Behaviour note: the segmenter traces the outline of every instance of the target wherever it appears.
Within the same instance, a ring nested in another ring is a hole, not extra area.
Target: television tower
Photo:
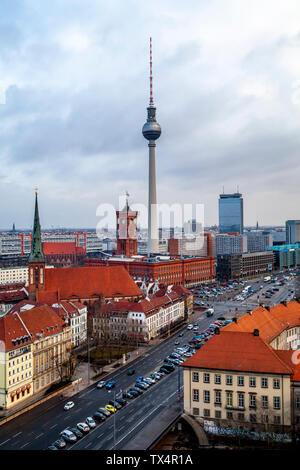
[[[161,128],[156,119],[156,107],[154,106],[153,95],[152,59],[152,39],[150,36],[150,96],[149,105],[147,108],[147,120],[142,129],[143,136],[149,141],[148,145],[149,149],[149,172],[148,205],[148,256],[159,251],[157,215],[156,181],[155,149],[156,145],[155,141],[161,136]]]

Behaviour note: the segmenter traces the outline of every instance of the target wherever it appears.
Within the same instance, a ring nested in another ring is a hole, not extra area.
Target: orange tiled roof
[[[52,308],[46,305],[42,305],[22,312],[8,314],[0,318],[0,350],[7,351],[19,348],[27,345],[38,339],[37,335],[41,334],[44,338],[62,330],[65,323],[55,312]],[[24,338],[23,341],[14,342],[18,338]]]
[[[224,329],[220,331],[220,335],[216,335],[212,338],[199,350],[190,358],[182,364],[185,367],[196,367],[210,369],[263,373],[274,373],[291,375],[293,371],[292,367],[284,362],[277,352],[264,342],[260,336],[254,336],[253,333],[224,331]]]
[[[106,298],[110,298],[143,296],[142,292],[135,283],[129,274],[123,266],[100,266],[98,267],[53,268],[45,270],[45,291],[39,291],[37,297],[38,301],[54,303],[60,300],[85,299],[89,299],[103,296]]]
[[[253,310],[251,314],[245,314],[237,320],[237,323],[233,322],[223,328],[224,331],[236,331],[251,332],[255,329],[259,329],[260,336],[268,343],[269,343],[285,329],[300,325],[300,305],[297,301],[287,302],[286,306],[283,304],[279,304],[270,308],[270,311],[263,307],[259,307]]]
[[[75,242],[43,242],[43,251],[45,255],[69,254],[74,254],[75,256],[76,250],[76,246]]]

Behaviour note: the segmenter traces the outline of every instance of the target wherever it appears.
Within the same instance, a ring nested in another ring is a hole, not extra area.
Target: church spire
[[[43,251],[41,237],[41,232],[39,216],[38,203],[38,191],[36,188],[35,193],[35,207],[34,220],[32,240],[32,245],[31,252],[29,258],[29,262],[32,263],[36,262],[40,262],[44,263],[45,261],[45,257]]]

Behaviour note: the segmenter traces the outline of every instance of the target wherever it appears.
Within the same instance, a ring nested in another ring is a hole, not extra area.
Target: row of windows
[[[256,408],[258,400],[256,394],[249,394],[249,400],[248,404],[250,408]],[[237,402],[239,407],[244,408],[245,406],[245,394],[237,392]],[[226,400],[225,405],[232,407],[233,405],[233,392],[226,392]],[[281,404],[280,397],[274,395],[273,400],[273,409],[279,410],[281,408]],[[221,395],[221,391],[214,391],[214,403],[217,405],[222,405]],[[208,390],[203,390],[203,399],[204,403],[211,403],[211,392]],[[269,408],[269,396],[261,396],[261,404],[262,408]],[[199,402],[199,390],[193,388],[193,402]]]
[[[269,381],[267,377],[262,377],[260,380],[260,384],[262,388],[269,388]],[[245,376],[237,376],[237,386],[245,386]],[[249,377],[249,387],[257,387],[257,377]],[[208,373],[203,373],[203,383],[210,383],[212,374]],[[226,385],[231,386],[233,385],[233,375],[226,375],[225,381]],[[218,374],[214,374],[214,384],[221,384],[222,380],[222,376]],[[280,380],[275,378],[273,380],[273,389],[280,389]],[[193,372],[192,381],[195,382],[199,382],[200,377],[199,372]]]
[[[27,355],[26,354],[25,359],[23,355],[21,358],[17,358],[16,360],[9,361],[8,365],[10,369],[13,366],[15,366],[15,364],[20,364],[18,363],[26,361],[30,359],[31,359],[31,353]]]
[[[17,376],[17,377],[10,380],[9,381],[9,386],[13,385],[14,384],[20,382],[18,381],[23,381],[25,379],[30,377],[31,375],[31,371],[27,372],[26,371],[25,375],[23,374],[20,375],[22,376]]]

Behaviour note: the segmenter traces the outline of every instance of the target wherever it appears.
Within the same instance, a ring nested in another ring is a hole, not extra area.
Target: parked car
[[[97,384],[97,388],[100,389],[104,387],[106,383],[106,382],[102,380],[103,381],[99,381]]]
[[[47,450],[58,450],[58,448],[57,447],[53,445],[49,445],[47,448]]]
[[[53,445],[59,449],[65,448],[66,447],[66,443],[64,439],[62,438],[60,438],[56,440],[53,444]]]
[[[61,437],[67,442],[68,442],[72,443],[77,441],[77,438],[74,433],[67,429],[66,429],[60,433]]]
[[[96,427],[96,423],[93,418],[89,416],[89,417],[86,418],[86,423],[90,428],[94,428]]]
[[[116,399],[115,401],[122,406],[124,406],[128,403],[127,402],[125,399],[121,398],[116,398]]]
[[[171,372],[171,371],[168,370],[163,366],[158,370],[164,373],[165,374],[167,374]]]
[[[79,422],[81,423],[77,423],[77,427],[80,431],[84,433],[88,433],[90,430],[89,426],[85,423],[83,422]]]
[[[110,400],[109,403],[109,405],[111,405],[117,409],[118,410],[122,408],[122,406],[117,402],[113,400]]]
[[[74,402],[72,401],[67,402],[64,406],[64,410],[69,410],[74,407]]]
[[[105,421],[106,417],[106,416],[98,411],[93,414],[93,419],[101,422]]]
[[[143,380],[143,376],[139,376],[138,378],[137,376],[136,382],[139,383],[137,382],[142,382]]]
[[[131,391],[126,391],[128,392],[123,392],[122,395],[123,398],[126,399],[131,399],[136,398],[134,397],[138,395],[137,394],[135,391],[134,393]]]
[[[68,428],[68,430],[72,432],[76,437],[78,439],[82,438],[83,437],[83,433],[80,431],[79,430],[79,429],[71,427],[72,428]]]
[[[107,417],[111,415],[111,412],[106,409],[107,408],[101,407],[97,409],[97,411],[103,414]]]
[[[105,409],[111,412],[112,413],[116,412],[117,410],[118,409],[110,404],[109,404],[105,406]]]

